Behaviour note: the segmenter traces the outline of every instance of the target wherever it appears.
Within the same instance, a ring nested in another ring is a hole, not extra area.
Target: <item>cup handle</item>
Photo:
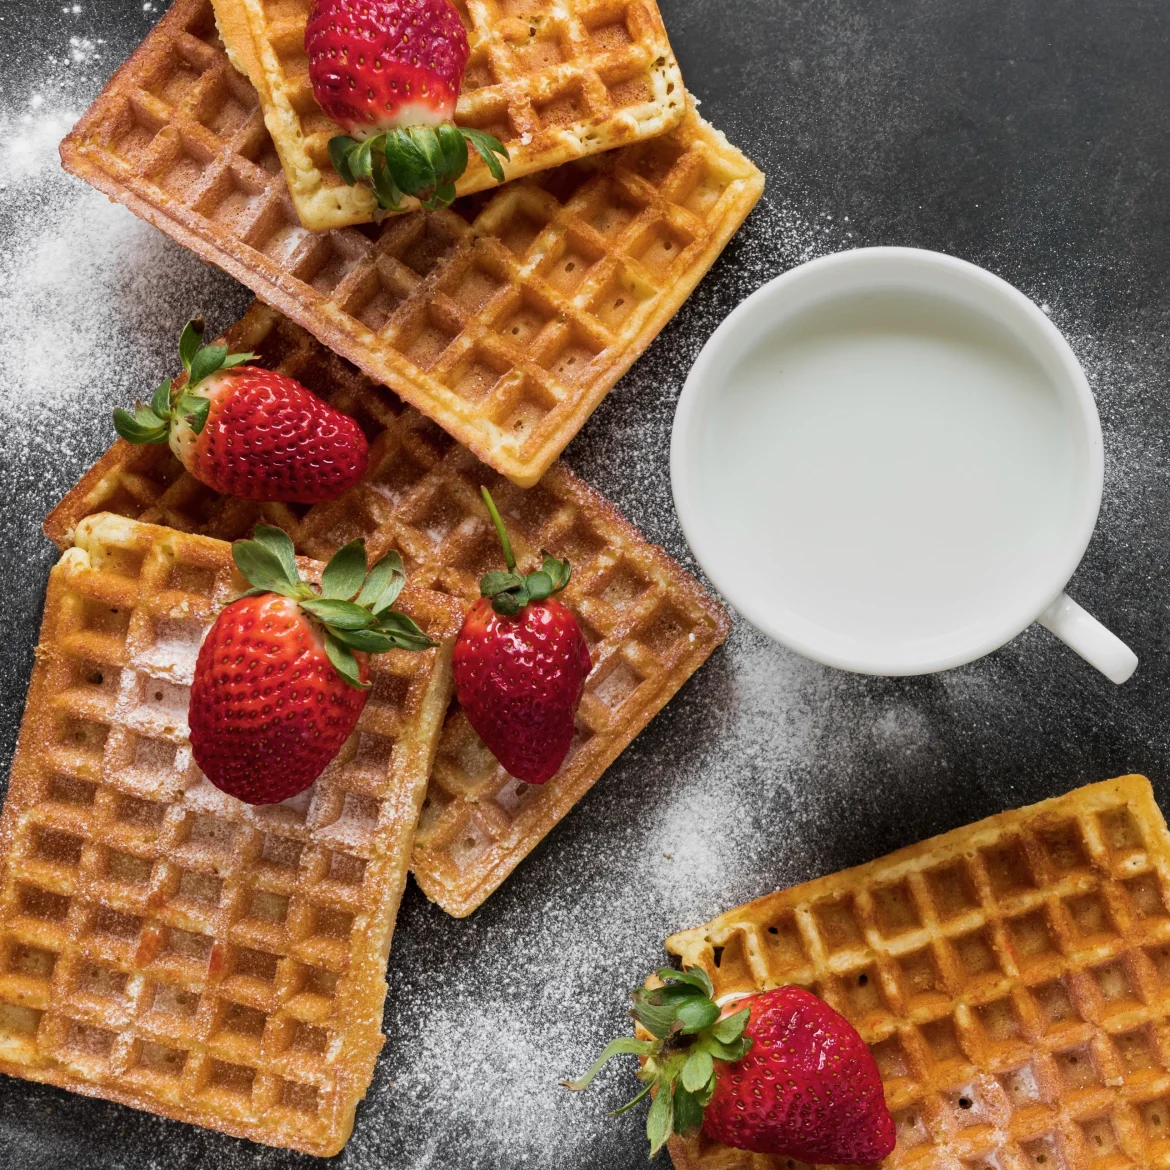
[[[1040,624],[1058,637],[1072,649],[1116,684],[1124,683],[1132,676],[1138,664],[1138,658],[1129,647],[1067,595],[1062,593],[1037,619]]]

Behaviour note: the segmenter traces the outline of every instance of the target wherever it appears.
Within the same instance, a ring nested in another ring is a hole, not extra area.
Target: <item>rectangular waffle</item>
[[[408,409],[294,324],[257,301],[223,339],[232,349],[256,351],[261,363],[298,379],[337,408],[356,417],[372,441],[370,467],[365,481],[339,501],[307,509],[249,503],[217,495],[187,475],[165,446],[133,447],[119,440],[47,518],[45,532],[64,545],[81,519],[94,511],[111,511],[229,540],[247,535],[259,518],[287,530],[302,553],[322,557],[356,536],[365,536],[373,556],[392,545],[402,553],[412,581],[469,602],[478,596],[478,577],[501,563],[498,544],[478,491],[486,483],[504,514],[522,569],[535,565],[541,546],[572,560],[573,578],[563,598],[580,622],[595,662],[578,715],[577,737],[567,763],[545,786],[531,787],[509,777],[480,743],[459,711],[452,711],[443,733],[412,860],[415,877],[427,895],[450,914],[462,916],[479,906],[566,813],[728,634],[728,616],[708,593],[660,549],[651,545],[603,498],[557,462],[534,489],[518,489],[497,476],[412,408]]]
[[[383,223],[310,234],[299,224],[254,88],[232,67],[216,34],[209,0],[177,0],[62,144],[63,165],[238,279],[336,351],[430,417],[490,466],[524,487],[536,482],[620,377],[668,322],[730,239],[763,191],[761,173],[690,108],[680,126],[664,136],[576,162],[458,202],[447,211],[389,217]]]
[[[471,53],[455,116],[456,124],[492,133],[508,148],[505,176],[515,178],[667,132],[682,119],[686,105],[683,83],[655,0],[452,0],[467,30]],[[255,87],[301,223],[310,230],[324,230],[371,221],[377,205],[367,188],[345,186],[327,156],[329,138],[344,132],[323,113],[312,93],[303,38],[312,0],[214,0],[216,22],[231,60]],[[498,185],[475,152],[456,190],[461,196]]]
[[[898,1146],[883,1165],[893,1170],[1102,1170],[1170,1165],[1170,839],[1147,779],[1127,775],[960,829],[850,870],[759,899],[667,940],[669,953],[710,973],[719,996],[795,983],[821,996],[853,1022],[874,1052],[897,1126]],[[671,1141],[675,1170],[787,1170],[797,1164],[783,1157],[743,1153],[700,1137]]]
[[[79,523],[71,546],[50,574],[43,625],[0,829],[0,1070],[262,1142],[330,1156],[346,1142],[381,1046],[386,963],[413,836],[451,687],[450,652],[462,612],[450,599],[409,585],[398,604],[443,645],[420,654],[397,650],[371,660],[373,689],[354,735],[309,791],[278,806],[251,807],[215,789],[194,766],[186,736],[188,692],[199,642],[221,604],[247,586],[234,571],[228,544],[101,513]],[[312,579],[321,567],[304,560],[301,570]]]

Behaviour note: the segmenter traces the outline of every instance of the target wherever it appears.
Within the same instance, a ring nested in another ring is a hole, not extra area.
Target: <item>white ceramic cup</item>
[[[682,528],[699,563],[734,608],[764,633],[810,658],[847,670],[888,676],[934,672],[969,662],[1003,645],[1038,621],[1117,684],[1130,678],[1138,662],[1132,651],[1063,592],[1091,538],[1102,498],[1103,454],[1099,420],[1085,375],[1065,339],[1038,307],[1005,281],[962,260],[917,249],[872,247],[809,262],[771,281],[736,308],[709,339],[687,379],[676,410],[671,449],[672,488]]]

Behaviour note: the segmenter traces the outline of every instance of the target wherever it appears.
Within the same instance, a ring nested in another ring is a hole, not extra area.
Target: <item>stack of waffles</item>
[[[310,0],[217,0],[178,0],[61,145],[64,165],[247,285],[262,299],[437,423],[491,467],[523,487],[537,482],[619,378],[663,328],[711,265],[763,192],[762,174],[697,114],[682,89],[653,0],[469,0],[473,29],[491,28],[472,64],[483,85],[462,99],[484,124],[516,147],[511,165],[517,174],[551,162],[554,142],[569,162],[455,203],[451,209],[352,224],[373,214],[349,206],[358,196],[331,176],[323,154],[334,127],[314,106],[301,39]],[[511,10],[526,10],[542,35],[519,36]],[[217,30],[217,16],[238,61],[261,87],[259,93],[233,65]],[[466,181],[475,186],[491,180],[485,170],[469,170]],[[572,58],[541,68],[539,52]],[[535,162],[516,137],[532,136]],[[319,202],[338,206],[322,219]],[[571,110],[573,131],[559,127]],[[634,85],[634,105],[621,105]]]
[[[667,950],[684,964],[705,968],[720,998],[795,983],[822,997],[855,1025],[875,1055],[897,1129],[897,1149],[883,1164],[892,1170],[1073,1170],[1170,1165],[1170,835],[1145,777],[1125,776],[970,826],[854,869],[760,899],[667,940]],[[670,1142],[675,1170],[794,1170],[792,1159],[731,1149],[700,1136]]]
[[[366,478],[340,500],[307,508],[223,498],[188,476],[166,447],[115,444],[44,522],[59,548],[0,833],[0,1070],[276,1145],[328,1156],[345,1144],[377,1054],[391,934],[408,867],[427,896],[457,917],[476,909],[565,814],[728,634],[728,616],[704,589],[558,460],[561,450],[706,273],[762,193],[763,175],[694,111],[653,0],[454,0],[472,49],[456,121],[497,135],[510,150],[504,186],[473,162],[450,209],[380,216],[366,190],[344,186],[328,161],[333,126],[314,102],[303,45],[307,0],[177,0],[61,146],[65,166],[252,288],[260,298],[222,339],[356,419],[372,445]],[[250,808],[213,788],[192,762],[186,712],[196,649],[220,607],[242,589],[229,548],[262,520],[290,534],[310,580],[338,547],[361,535],[372,558],[398,549],[410,576],[400,604],[439,644],[421,655],[396,651],[375,659],[372,696],[349,743],[306,794],[278,806]],[[511,778],[484,747],[452,699],[450,648],[482,574],[501,566],[480,487],[489,486],[509,527],[522,571],[535,568],[545,547],[574,565],[564,600],[579,622],[593,659],[569,755],[556,777],[536,788]]]

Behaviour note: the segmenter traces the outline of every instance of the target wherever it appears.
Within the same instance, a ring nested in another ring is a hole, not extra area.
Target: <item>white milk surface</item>
[[[1038,361],[1005,329],[957,304],[912,293],[883,291],[810,307],[739,356],[727,370],[725,392],[707,418],[700,472],[722,519],[723,557],[731,558],[751,595],[779,600],[806,621],[866,648],[917,646],[975,628],[1010,604],[1020,582],[1049,566],[1076,521],[1078,448],[1069,411]]]

